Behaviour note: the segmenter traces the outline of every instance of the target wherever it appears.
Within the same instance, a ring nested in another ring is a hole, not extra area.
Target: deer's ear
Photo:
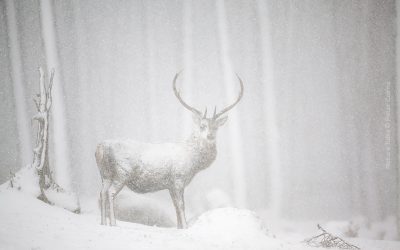
[[[216,120],[216,123],[219,128],[221,126],[224,125],[228,118],[227,116],[220,118]]]
[[[201,117],[199,115],[195,114],[193,114],[192,117],[195,124],[200,124],[201,120]]]

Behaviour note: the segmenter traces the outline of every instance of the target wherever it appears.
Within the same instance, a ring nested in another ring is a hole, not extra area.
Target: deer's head
[[[212,117],[207,117],[207,107],[203,113],[187,104],[181,97],[179,92],[176,87],[176,83],[179,73],[177,73],[174,78],[173,83],[173,88],[175,95],[181,104],[187,109],[193,113],[193,119],[195,126],[195,130],[196,134],[205,139],[209,141],[214,141],[219,127],[220,127],[226,122],[228,117],[222,115],[226,113],[230,110],[239,102],[243,95],[244,88],[243,83],[239,76],[237,75],[240,85],[240,92],[235,102],[218,112],[215,106],[214,111]]]

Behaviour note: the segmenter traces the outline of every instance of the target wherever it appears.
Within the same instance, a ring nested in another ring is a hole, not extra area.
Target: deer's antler
[[[244,89],[243,83],[240,77],[239,77],[237,73],[236,75],[239,81],[240,85],[240,92],[235,102],[222,110],[220,112],[216,113],[216,108],[215,106],[213,118],[214,120],[221,116],[222,115],[227,112],[235,106],[241,99],[243,95]]]
[[[175,95],[183,106],[187,109],[189,110],[195,114],[199,116],[202,116],[202,113],[198,110],[193,107],[192,107],[185,102],[183,100],[181,97],[179,92],[176,87],[176,82],[179,75],[182,71],[177,73],[176,74],[173,81],[173,88]]]

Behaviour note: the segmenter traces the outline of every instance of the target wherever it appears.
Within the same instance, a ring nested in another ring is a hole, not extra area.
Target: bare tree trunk
[[[55,80],[56,89],[54,91],[54,106],[53,123],[54,139],[52,145],[54,149],[54,156],[57,161],[54,176],[55,180],[63,187],[69,189],[71,186],[69,175],[68,141],[65,117],[65,109],[63,91],[61,81],[61,77],[57,77]],[[53,2],[49,0],[42,0],[40,3],[41,30],[43,39],[47,65],[60,69],[57,48],[55,24],[55,20],[53,10]],[[61,76],[60,71],[57,75]]]
[[[270,165],[270,170],[271,196],[271,201],[270,205],[274,218],[278,218],[281,216],[282,194],[282,187],[283,189],[282,181],[280,160],[279,153],[279,137],[277,123],[278,123],[276,111],[277,107],[275,97],[276,96],[274,83],[272,46],[271,43],[271,32],[268,8],[267,3],[262,1],[257,1],[257,15],[259,24],[260,38],[262,45],[262,75],[262,79],[265,103],[264,104],[265,109],[266,125],[265,125],[268,133],[267,140],[267,148],[268,152],[266,152]]]
[[[146,48],[146,76],[148,89],[149,107],[149,114],[150,112],[149,120],[150,124],[149,125],[150,130],[149,137],[151,142],[159,138],[157,119],[158,112],[157,109],[157,89],[155,85],[155,75],[157,74],[154,66],[155,64],[156,56],[155,51],[156,45],[154,40],[155,36],[156,28],[152,19],[152,11],[151,4],[146,4],[143,6],[144,10],[144,17],[146,28],[145,34]]]
[[[14,0],[7,0],[5,2],[7,17],[7,23],[8,45],[10,49],[11,73],[12,78],[15,102],[18,130],[20,167],[26,166],[31,160],[31,141],[30,132],[26,106],[24,89],[22,76],[23,76],[20,47],[18,33],[18,29],[16,11]]]
[[[45,202],[50,203],[43,191],[47,189],[54,183],[52,174],[50,170],[48,156],[49,123],[49,113],[51,108],[52,102],[52,98],[51,93],[53,84],[54,74],[54,70],[52,70],[48,86],[46,89],[45,78],[42,68],[39,68],[40,78],[39,86],[40,88],[40,92],[34,100],[38,113],[34,115],[32,119],[38,122],[38,128],[35,148],[34,148],[33,152],[34,154],[32,166],[35,168],[39,176],[39,183],[41,194],[38,198]]]
[[[400,0],[396,1],[397,22],[397,26],[396,49],[396,64],[397,70],[396,75],[397,79],[396,86],[396,97],[397,119],[397,140],[399,144],[400,138],[400,132],[399,134],[400,129],[399,125],[400,115],[400,110],[399,106],[400,102]],[[398,163],[397,165],[397,227],[398,237],[400,240],[400,166]],[[397,158],[400,155],[399,146],[397,146]],[[399,157],[397,160],[400,161]]]
[[[232,175],[233,173],[233,185],[234,199],[237,206],[242,207],[246,207],[247,203],[247,196],[246,198],[247,188],[245,177],[244,160],[242,156],[242,148],[241,150],[242,141],[240,131],[240,126],[238,122],[233,120],[238,116],[232,114],[231,123],[229,127],[230,139],[231,140],[230,145],[231,161],[233,168]],[[230,56],[230,47],[228,33],[228,27],[224,0],[218,0],[216,2],[217,20],[218,24],[219,46],[221,50],[221,58],[223,78],[228,100],[234,100],[235,93],[232,88],[234,80],[233,81],[234,73]],[[237,112],[235,109],[231,113]]]
[[[193,1],[184,1],[183,4],[183,64],[185,69],[183,72],[183,77],[185,81],[189,83],[193,83],[193,42],[192,38],[193,36],[192,32],[193,28],[192,21],[192,9]],[[186,136],[191,132],[192,120],[185,112],[183,115],[185,116],[184,123],[183,135]],[[191,88],[186,84],[182,84],[181,88],[186,97],[191,101],[192,97]]]
[[[73,193],[59,186],[49,162],[49,133],[50,127],[49,123],[50,113],[52,106],[52,93],[54,78],[54,70],[51,71],[51,74],[47,85],[44,71],[39,67],[40,80],[39,83],[39,93],[33,98],[37,112],[32,118],[32,122],[37,121],[37,130],[35,146],[33,150],[33,162],[25,168],[21,169],[16,175],[12,175],[8,185],[8,187],[15,188],[26,192],[49,204],[59,206],[76,213],[80,213],[79,201]],[[25,181],[27,178],[32,178],[32,181]]]

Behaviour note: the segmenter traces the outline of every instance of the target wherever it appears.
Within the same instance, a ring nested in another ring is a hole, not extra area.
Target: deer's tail
[[[99,168],[104,164],[104,158],[105,154],[104,150],[104,146],[103,144],[99,144],[96,149],[95,155],[96,161],[97,164]]]
[[[112,176],[113,171],[112,170],[111,151],[110,147],[106,144],[101,143],[97,146],[96,150],[95,155],[97,165],[99,169],[102,180],[106,179],[110,179]]]

